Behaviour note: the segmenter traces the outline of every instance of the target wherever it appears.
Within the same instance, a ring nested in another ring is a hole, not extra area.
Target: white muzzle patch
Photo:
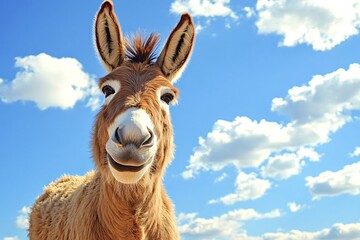
[[[158,139],[155,133],[154,125],[148,114],[143,109],[135,108],[131,108],[120,114],[108,128],[109,139],[106,145],[108,164],[110,171],[116,180],[125,184],[136,184],[152,166],[157,149],[158,143]],[[149,135],[151,131],[152,143],[150,146],[144,146],[133,144],[136,139],[143,139],[145,134]],[[116,135],[119,128],[122,128],[121,133],[123,133],[122,139],[130,140],[125,144],[124,140],[119,141],[119,136]]]

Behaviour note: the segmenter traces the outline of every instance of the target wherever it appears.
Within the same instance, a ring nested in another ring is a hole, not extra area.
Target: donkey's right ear
[[[109,0],[105,0],[102,4],[98,13],[96,17],[95,24],[95,37],[96,47],[100,56],[100,57],[104,64],[107,71],[110,72],[117,67],[122,63],[125,57],[124,41],[122,36],[121,29],[119,25],[118,21],[114,12],[114,8],[112,2]]]

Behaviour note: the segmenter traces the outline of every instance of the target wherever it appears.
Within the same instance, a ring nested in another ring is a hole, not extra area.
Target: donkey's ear
[[[191,18],[189,14],[183,14],[178,24],[175,28],[171,33],[160,55],[157,60],[157,63],[160,67],[164,75],[173,83],[180,77],[182,71],[185,67],[187,62],[190,58],[191,51],[194,43],[195,31],[193,23]]]
[[[125,56],[124,42],[119,24],[113,9],[114,9],[112,2],[109,0],[105,0],[102,4],[100,9],[96,17],[95,24],[95,35],[96,47],[100,56],[100,57],[104,64],[107,71],[109,72],[120,65],[123,61]]]

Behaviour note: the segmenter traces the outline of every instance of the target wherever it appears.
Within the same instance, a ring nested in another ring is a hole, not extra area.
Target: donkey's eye
[[[168,104],[170,104],[170,102],[174,99],[174,95],[171,93],[165,93],[161,96],[161,100]]]
[[[104,92],[105,98],[109,96],[110,95],[115,93],[114,89],[110,86],[109,85],[105,85],[102,89],[103,94]]]

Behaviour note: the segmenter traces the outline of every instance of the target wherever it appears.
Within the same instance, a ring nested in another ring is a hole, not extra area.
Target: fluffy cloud
[[[20,239],[16,236],[12,237],[4,237],[3,240],[18,240]]]
[[[262,119],[260,122],[254,121],[246,117],[237,117],[231,122],[222,120],[218,120],[214,125],[212,131],[208,133],[206,139],[199,137],[199,144],[200,146],[196,148],[194,154],[190,157],[190,161],[186,171],[182,174],[185,179],[192,178],[202,170],[206,171],[210,170],[214,171],[218,171],[229,165],[233,165],[239,169],[243,167],[257,167],[263,163],[263,161],[269,157],[272,151],[281,150],[278,146],[283,145],[288,140],[288,136],[286,128],[280,124],[273,122],[268,122]]]
[[[192,16],[203,17],[230,17],[235,20],[239,19],[238,18],[234,11],[230,8],[229,3],[230,5],[230,0],[175,0],[171,5],[170,11],[174,13],[181,14],[185,12],[189,12]]]
[[[199,146],[195,148],[194,152],[190,158],[189,163],[182,175],[186,179],[194,177],[201,171],[218,171],[231,164],[238,169],[249,167],[261,167],[268,159],[268,165],[261,169],[264,176],[282,179],[298,174],[303,158],[315,161],[320,157],[312,148],[329,141],[331,133],[335,132],[345,124],[352,119],[350,111],[360,109],[360,64],[351,64],[348,70],[340,69],[323,76],[317,75],[312,78],[307,85],[293,87],[288,91],[288,95],[284,98],[274,98],[272,102],[272,111],[291,116],[291,120],[288,124],[284,124],[262,120],[258,122],[247,117],[237,117],[232,122],[221,120],[216,121],[211,132],[207,134],[206,138],[199,137]],[[282,169],[287,171],[281,173]]]
[[[272,104],[272,110],[289,115],[296,121],[297,125],[305,123],[317,123],[324,124],[332,119],[335,119],[330,123],[334,124],[333,128],[330,128],[329,131],[336,131],[344,122],[348,120],[348,116],[343,112],[360,109],[360,96],[359,92],[360,88],[360,64],[351,64],[347,70],[341,68],[334,72],[324,75],[316,75],[306,86],[294,87],[288,91],[288,95],[285,99],[281,98],[274,98]]]
[[[250,7],[246,6],[248,7],[244,7],[243,10],[246,14],[247,19],[248,18],[251,18],[252,17],[256,14],[254,9]]]
[[[178,224],[182,239],[187,240],[205,239],[214,240],[259,240],[296,240],[300,239],[304,240],[323,239],[360,239],[360,223],[353,223],[347,224],[339,223],[335,224],[328,228],[313,232],[306,232],[298,230],[292,230],[288,232],[266,233],[260,236],[249,236],[242,227],[241,217],[245,216],[245,220],[268,218],[273,218],[281,216],[281,212],[277,210],[264,214],[260,214],[252,209],[247,209],[242,212],[237,212],[237,210],[224,214],[219,217],[214,217],[209,219],[197,218],[197,213],[187,214],[181,213],[178,218],[179,219]]]
[[[15,60],[15,66],[21,69],[16,74],[15,79],[9,82],[0,81],[0,99],[4,102],[8,103],[18,101],[34,101],[40,109],[44,110],[50,107],[57,107],[63,109],[73,108],[76,103],[81,100],[88,99],[87,106],[96,109],[99,105],[99,93],[94,79],[82,70],[82,66],[75,58],[58,58],[42,53],[36,56],[27,56],[22,58],[18,57]]]
[[[353,157],[355,157],[360,156],[360,147],[356,147],[353,153],[349,154]]]
[[[360,223],[356,223],[348,224],[337,223],[330,228],[326,228],[316,232],[304,232],[297,230],[293,230],[288,233],[267,233],[263,235],[260,239],[267,240],[295,240],[300,239],[304,240],[323,239],[329,239],[327,240],[336,239],[360,239]]]
[[[343,169],[336,172],[328,171],[323,172],[315,177],[306,177],[306,185],[309,189],[313,196],[313,199],[317,200],[325,196],[336,196],[342,194],[360,195],[360,162],[358,162],[353,164],[345,166]]]
[[[346,1],[340,0],[325,1],[311,0],[305,0],[301,1],[293,0],[258,0],[256,6],[258,18],[256,23],[259,33],[264,34],[275,33],[283,36],[284,38],[280,44],[284,46],[293,46],[304,43],[312,46],[314,50],[328,50],[339,44],[351,36],[358,34],[358,29],[360,25],[360,0],[350,0]]]
[[[290,211],[291,212],[297,212],[304,208],[306,206],[304,205],[297,204],[294,202],[290,202],[287,204]]]
[[[229,176],[225,173],[222,173],[222,175],[218,177],[214,180],[214,183],[222,182],[224,179],[228,177]]]
[[[252,209],[237,209],[239,210],[234,210],[220,216],[217,216],[209,219],[197,217],[197,213],[192,213],[188,214],[180,213],[178,217],[178,222],[179,230],[181,234],[184,239],[238,239],[239,237],[246,236],[246,232],[242,229],[242,225],[244,221],[280,217],[281,213],[278,209],[265,213],[259,213]]]
[[[304,159],[308,159],[311,161],[318,161],[320,158],[319,154],[310,148],[300,148],[297,152],[293,153],[286,153],[281,155],[277,155],[269,158],[267,165],[262,167],[261,170],[262,176],[271,178],[280,179],[286,179],[294,175],[298,175],[300,173],[301,169],[305,164]]]
[[[245,174],[247,173],[240,172],[237,177],[235,184],[236,192],[225,196],[218,199],[214,199],[209,201],[210,204],[221,202],[227,205],[233,204],[239,201],[245,201],[258,199],[264,195],[267,189],[271,188],[271,183],[267,180],[262,179],[258,178],[255,173]]]
[[[21,210],[20,212],[20,216],[19,214],[16,219],[16,224],[18,228],[24,229],[28,229],[29,225],[29,215],[31,211],[30,207],[28,207],[24,206]]]

